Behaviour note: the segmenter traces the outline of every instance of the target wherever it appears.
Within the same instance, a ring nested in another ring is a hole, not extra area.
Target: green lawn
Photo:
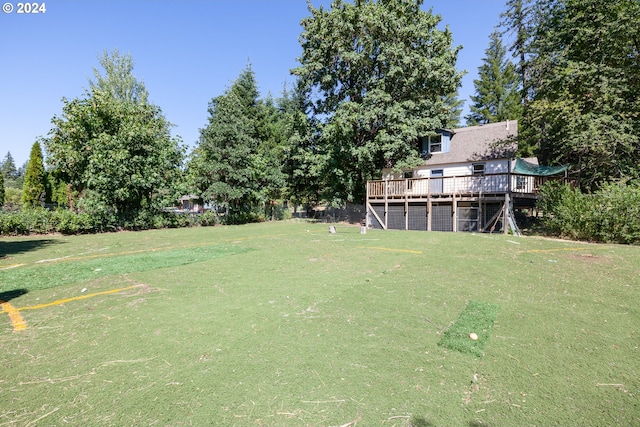
[[[0,426],[436,426],[640,426],[640,247],[603,245],[501,235],[370,230],[362,236],[359,227],[337,225],[337,234],[329,234],[327,224],[285,222],[218,227],[74,236],[0,238],[0,299],[8,302],[0,313]],[[448,333],[463,336],[476,327],[479,338],[471,351],[459,351],[442,344]],[[474,303],[489,308],[485,316],[474,314]],[[27,327],[15,331],[17,315]]]

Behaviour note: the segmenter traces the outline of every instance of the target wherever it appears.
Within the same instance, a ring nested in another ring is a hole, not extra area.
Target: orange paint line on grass
[[[44,308],[52,306],[59,305],[69,302],[74,301],[90,298],[101,295],[105,295],[117,293],[127,290],[142,286],[143,285],[135,285],[127,287],[115,289],[89,294],[73,297],[63,299],[47,303],[19,308],[20,311],[28,310],[32,310]]]
[[[1,267],[0,266],[0,270],[6,270],[19,267],[27,264],[22,263],[20,264],[14,264]]]
[[[13,307],[10,303],[6,302],[0,301],[0,305],[4,312],[8,313],[10,320],[15,332],[17,332],[26,329],[27,326],[26,323],[19,312],[19,309]]]
[[[19,311],[30,310],[34,310],[63,304],[69,302],[90,298],[101,295],[105,295],[117,293],[139,287],[144,285],[134,285],[128,287],[115,289],[99,292],[53,301],[53,302],[18,308],[14,307],[7,302],[0,301],[0,305],[4,312],[8,313],[10,320],[15,332],[23,330],[27,328],[26,323]]]
[[[369,247],[359,246],[360,248],[364,248],[369,249],[387,251],[396,252],[411,253],[416,254],[420,254],[424,253],[422,251],[412,250],[394,249],[390,248],[378,247]]]

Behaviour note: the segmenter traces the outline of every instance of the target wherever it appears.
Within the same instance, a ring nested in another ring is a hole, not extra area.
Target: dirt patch
[[[577,254],[571,254],[567,255],[567,258],[580,260],[587,263],[595,263],[600,264],[607,263],[611,262],[611,258],[604,256],[596,255],[588,253],[583,253]]]

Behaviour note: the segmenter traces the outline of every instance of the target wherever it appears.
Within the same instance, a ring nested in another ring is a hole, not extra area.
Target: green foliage
[[[6,186],[5,191],[5,205],[10,205],[14,207],[21,205],[22,195],[22,190],[8,186]]]
[[[137,215],[124,219],[117,218],[114,213],[104,206],[92,204],[90,209],[82,208],[80,213],[61,208],[51,211],[39,207],[14,211],[0,211],[0,235],[19,235],[60,233],[69,235],[124,230],[138,230],[203,226],[212,226],[218,224],[218,216],[213,212],[208,212],[201,214],[189,214],[169,212],[143,210],[138,212]]]
[[[41,147],[39,142],[35,142],[32,147],[25,174],[22,197],[22,203],[24,207],[29,208],[44,205],[46,196],[46,178]]]
[[[324,197],[337,203],[352,202],[363,203],[366,180],[380,177],[382,168],[391,167],[398,169],[422,163],[415,145],[419,137],[444,126],[450,117],[451,109],[445,99],[460,86],[461,74],[455,68],[458,48],[452,48],[452,33],[438,29],[440,17],[421,10],[422,1],[404,0],[344,2],[337,0],[331,4],[331,9],[315,8],[309,3],[310,17],[302,20],[303,31],[300,38],[303,51],[299,60],[301,65],[292,71],[310,91],[313,96],[314,113],[325,120],[315,146],[324,162],[322,174],[327,178],[328,190]]]
[[[18,178],[18,172],[15,165],[13,158],[10,152],[7,153],[1,165],[1,172],[5,180],[14,180]]]
[[[93,91],[106,93],[112,98],[123,101],[146,104],[148,101],[148,93],[143,83],[138,81],[133,74],[134,62],[131,56],[126,54],[121,55],[117,49],[112,52],[104,51],[102,56],[98,58],[105,75],[101,74],[99,69],[94,68],[94,73],[95,81],[90,81],[90,86]]]
[[[0,213],[0,235],[21,235],[33,233],[42,234],[46,234],[56,230],[52,221],[50,212],[37,206],[36,208],[26,209],[19,211],[9,211]]]
[[[189,174],[198,194],[206,201],[214,203],[218,207],[228,211],[222,221],[228,223],[238,223],[255,221],[261,218],[255,214],[265,203],[280,196],[285,184],[282,168],[282,151],[283,133],[278,111],[270,100],[262,103],[258,98],[258,91],[253,71],[248,66],[224,94],[213,99],[209,106],[209,117],[207,127],[201,130],[200,139],[189,164]]]
[[[323,166],[327,159],[318,149],[318,121],[310,116],[310,104],[308,91],[298,78],[291,91],[285,91],[283,97],[278,101],[282,117],[281,122],[286,131],[286,146],[283,157],[283,170],[286,175],[288,199],[296,205],[314,206],[318,204],[322,198],[326,178],[323,172]]]
[[[67,191],[92,204],[104,205],[122,219],[135,217],[141,209],[158,209],[157,197],[159,192],[168,187],[179,177],[184,150],[179,144],[179,138],[171,138],[170,125],[165,119],[159,107],[146,103],[146,90],[130,75],[131,65],[129,56],[119,56],[116,52],[112,58],[105,56],[103,63],[107,69],[107,76],[98,80],[84,98],[64,101],[63,115],[52,119],[54,126],[44,143],[49,155],[47,160],[58,179],[70,185]],[[109,70],[112,65],[117,72]]]
[[[547,184],[542,191],[542,198],[538,205],[544,212],[544,223],[550,232],[572,239],[611,243],[640,244],[640,181],[632,182],[624,180],[605,184],[597,191],[591,194],[584,194],[578,189],[571,188],[567,185],[558,183]]]
[[[70,203],[69,204],[69,199],[68,188],[67,183],[59,179],[54,171],[54,173],[47,173],[47,184],[46,182],[47,198],[46,196],[47,201],[58,206],[63,207],[68,207]]]
[[[449,94],[444,97],[444,101],[445,107],[449,109],[449,115],[444,125],[444,128],[451,129],[460,127],[460,116],[463,110],[464,100],[459,99],[457,90],[453,93]]]
[[[640,90],[640,2],[627,0],[617,2],[592,0],[547,0],[538,2],[533,12],[537,24],[535,32],[529,34],[527,67],[528,77],[527,90],[531,99],[526,108],[522,136],[529,145],[536,147],[542,162],[548,164],[571,164],[574,171],[580,174],[582,187],[592,191],[608,180],[640,177],[640,101],[638,97]]]
[[[466,117],[468,125],[474,125],[498,122],[509,120],[518,120],[522,114],[522,103],[519,88],[519,78],[514,64],[505,57],[507,52],[497,31],[494,31],[490,36],[490,43],[485,53],[484,63],[478,68],[479,79],[474,80],[476,96],[470,96],[473,103],[470,108],[471,113]]]
[[[0,210],[4,205],[5,199],[5,195],[4,178],[2,174],[0,174]]]

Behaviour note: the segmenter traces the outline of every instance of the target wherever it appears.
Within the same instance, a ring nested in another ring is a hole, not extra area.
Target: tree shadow
[[[13,299],[17,298],[28,293],[28,290],[24,289],[13,289],[15,290],[3,291],[5,292],[0,292],[0,301],[4,302],[8,302]]]
[[[432,423],[426,420],[424,417],[420,416],[415,416],[415,415],[410,419],[409,424],[409,426],[414,427],[434,427],[436,426]]]
[[[51,239],[36,239],[34,240],[6,241],[0,240],[0,259],[8,257],[6,256],[24,253],[54,244],[60,244],[60,241]]]

